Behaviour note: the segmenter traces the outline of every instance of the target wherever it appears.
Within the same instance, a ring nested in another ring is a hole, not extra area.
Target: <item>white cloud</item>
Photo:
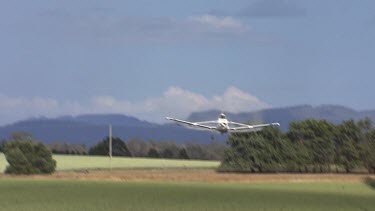
[[[235,87],[229,87],[223,94],[209,98],[197,93],[177,87],[170,87],[160,96],[146,99],[141,102],[130,102],[126,100],[119,100],[109,96],[101,96],[93,98],[92,103],[92,112],[115,112],[129,114],[146,120],[159,122],[163,120],[165,116],[175,116],[181,118],[185,118],[192,112],[214,109],[238,113],[236,112],[251,111],[266,108],[268,105],[254,96]]]
[[[31,98],[21,97],[11,97],[4,95],[0,94],[0,125],[9,123],[31,117],[46,116],[52,117],[60,115],[69,114],[78,114],[84,111],[84,107],[79,104],[80,103],[67,101],[62,103],[54,99],[48,98],[35,97]]]
[[[70,37],[73,39],[84,39],[84,43],[90,39],[94,39],[94,41],[123,43],[130,41],[134,43],[148,41],[168,42],[183,41],[209,40],[213,38],[230,39],[236,39],[240,35],[249,31],[250,27],[234,17],[228,16],[224,17],[206,14],[180,19],[169,17],[149,17],[135,16],[115,15],[111,13],[98,13],[96,10],[91,12],[77,14],[71,11],[63,11],[47,11],[41,14],[42,21],[48,17],[48,27],[42,27],[43,29],[48,28],[49,32],[55,30],[59,33],[63,33],[65,37]]]
[[[214,107],[216,105],[220,105],[222,106],[222,110],[228,111],[236,113],[246,111],[251,111],[260,109],[264,108],[268,106],[266,103],[261,101],[256,97],[237,88],[232,86],[227,89],[222,96],[217,96],[213,97],[212,103],[211,107]]]
[[[189,20],[193,22],[198,23],[209,28],[214,28],[222,31],[233,32],[245,32],[249,30],[249,26],[245,25],[240,21],[230,16],[220,17],[221,16],[210,15],[206,14],[206,15],[190,17]]]
[[[0,125],[22,119],[39,116],[55,117],[61,115],[75,115],[85,113],[119,113],[134,116],[146,120],[156,122],[163,122],[165,116],[172,116],[180,118],[186,118],[192,112],[214,109],[232,112],[240,112],[257,110],[268,107],[268,105],[249,93],[243,91],[235,87],[230,87],[221,95],[212,96],[208,98],[198,93],[197,93],[174,86],[167,89],[161,96],[148,98],[142,101],[136,102],[131,102],[127,100],[117,99],[112,96],[99,96],[93,97],[89,103],[85,105],[81,103],[68,101],[69,102],[60,102],[56,100],[47,98],[11,98],[0,94]]]

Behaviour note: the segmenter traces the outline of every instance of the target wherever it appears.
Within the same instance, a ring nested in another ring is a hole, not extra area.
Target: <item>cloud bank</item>
[[[180,19],[169,17],[142,17],[119,15],[115,15],[110,12],[99,12],[96,10],[78,14],[74,11],[61,10],[49,10],[45,11],[40,14],[41,22],[45,21],[48,17],[48,29],[52,32],[51,28],[57,32],[62,33],[66,36],[76,39],[80,37],[86,39],[90,38],[107,42],[126,43],[130,41],[135,42],[155,41],[160,42],[186,41],[205,40],[214,38],[227,39],[234,39],[241,35],[245,34],[249,32],[250,27],[234,17],[230,16],[218,16],[207,14],[192,16]]]
[[[228,87],[223,94],[209,97],[178,87],[172,86],[159,96],[147,98],[142,101],[137,102],[133,102],[126,100],[116,98],[112,96],[96,96],[91,99],[89,103],[85,104],[72,101],[61,102],[55,99],[34,97],[36,98],[10,97],[4,95],[0,95],[0,125],[8,124],[15,121],[23,119],[41,116],[52,117],[63,115],[74,115],[90,113],[118,113],[137,117],[141,119],[153,122],[164,122],[164,116],[172,116],[180,118],[185,118],[192,112],[214,109],[232,112],[238,112],[251,111],[265,108],[269,105],[251,94],[243,91],[235,87]]]

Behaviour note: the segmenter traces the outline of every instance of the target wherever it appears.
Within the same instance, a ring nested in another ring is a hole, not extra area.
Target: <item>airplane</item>
[[[174,122],[182,123],[187,125],[210,130],[215,130],[221,133],[222,134],[228,133],[249,132],[253,132],[261,130],[265,127],[272,126],[280,126],[280,124],[278,123],[261,124],[257,125],[250,125],[234,122],[228,120],[223,112],[219,115],[219,116],[217,120],[208,121],[196,122],[191,122],[178,119],[170,118],[172,117],[166,117],[167,120],[176,121]],[[230,125],[237,125],[237,127],[230,127]],[[214,126],[211,125],[214,124]]]

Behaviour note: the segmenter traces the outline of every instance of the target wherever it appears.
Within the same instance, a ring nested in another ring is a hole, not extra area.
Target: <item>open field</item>
[[[107,157],[71,156],[58,155],[54,157],[59,164],[57,172],[51,175],[16,176],[0,174],[0,209],[9,211],[16,210],[32,211],[37,210],[177,210],[330,210],[372,210],[375,206],[375,188],[364,183],[365,178],[371,178],[366,174],[252,174],[218,173],[213,169],[219,162],[126,158],[114,158],[112,171],[108,170],[109,161]],[[6,167],[1,157],[2,167]],[[370,177],[375,181],[375,176]]]
[[[0,174],[2,171],[3,173],[7,164],[7,162],[3,153],[0,153]]]
[[[0,179],[0,210],[22,210],[26,211],[41,210],[159,210],[279,210],[372,210],[375,206],[375,191],[370,187],[361,183],[200,183],[184,182],[180,183],[166,182],[129,182],[95,181],[49,180],[9,179]]]
[[[367,178],[371,178],[375,181],[375,175],[361,174],[279,174],[249,174],[227,173],[219,173],[212,169],[117,169],[112,171],[106,170],[89,170],[59,171],[51,175],[45,175],[17,176],[0,174],[0,179],[9,179],[16,178],[25,179],[48,180],[65,179],[72,180],[117,181],[134,181],[171,182],[195,182],[218,183],[225,183],[229,182],[234,183],[287,183],[310,183],[314,182],[321,183],[334,183],[338,182],[349,183],[362,183]]]
[[[220,163],[217,161],[210,161],[188,160],[161,159],[138,158],[112,157],[112,168],[125,168],[129,169],[138,168],[179,168],[216,168]],[[109,169],[110,165],[109,158],[105,156],[89,156],[67,155],[53,155],[53,157],[57,162],[57,171],[75,170],[90,169]],[[0,152],[0,172],[3,172],[7,164],[3,154]]]
[[[216,168],[220,163],[217,161],[210,161],[188,160],[161,159],[143,158],[134,158],[116,157],[112,157],[112,168],[126,168],[130,169],[135,168]],[[87,156],[65,155],[54,155],[53,157],[57,162],[57,170],[59,171],[63,170],[80,169],[108,169],[110,165],[109,158],[104,156]]]

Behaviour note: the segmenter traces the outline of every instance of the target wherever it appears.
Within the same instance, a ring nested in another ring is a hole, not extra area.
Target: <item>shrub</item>
[[[56,161],[52,157],[52,153],[45,144],[39,143],[34,142],[30,140],[14,140],[16,141],[6,142],[4,146],[4,153],[9,164],[4,173],[15,174],[49,174],[54,172],[56,167]]]

